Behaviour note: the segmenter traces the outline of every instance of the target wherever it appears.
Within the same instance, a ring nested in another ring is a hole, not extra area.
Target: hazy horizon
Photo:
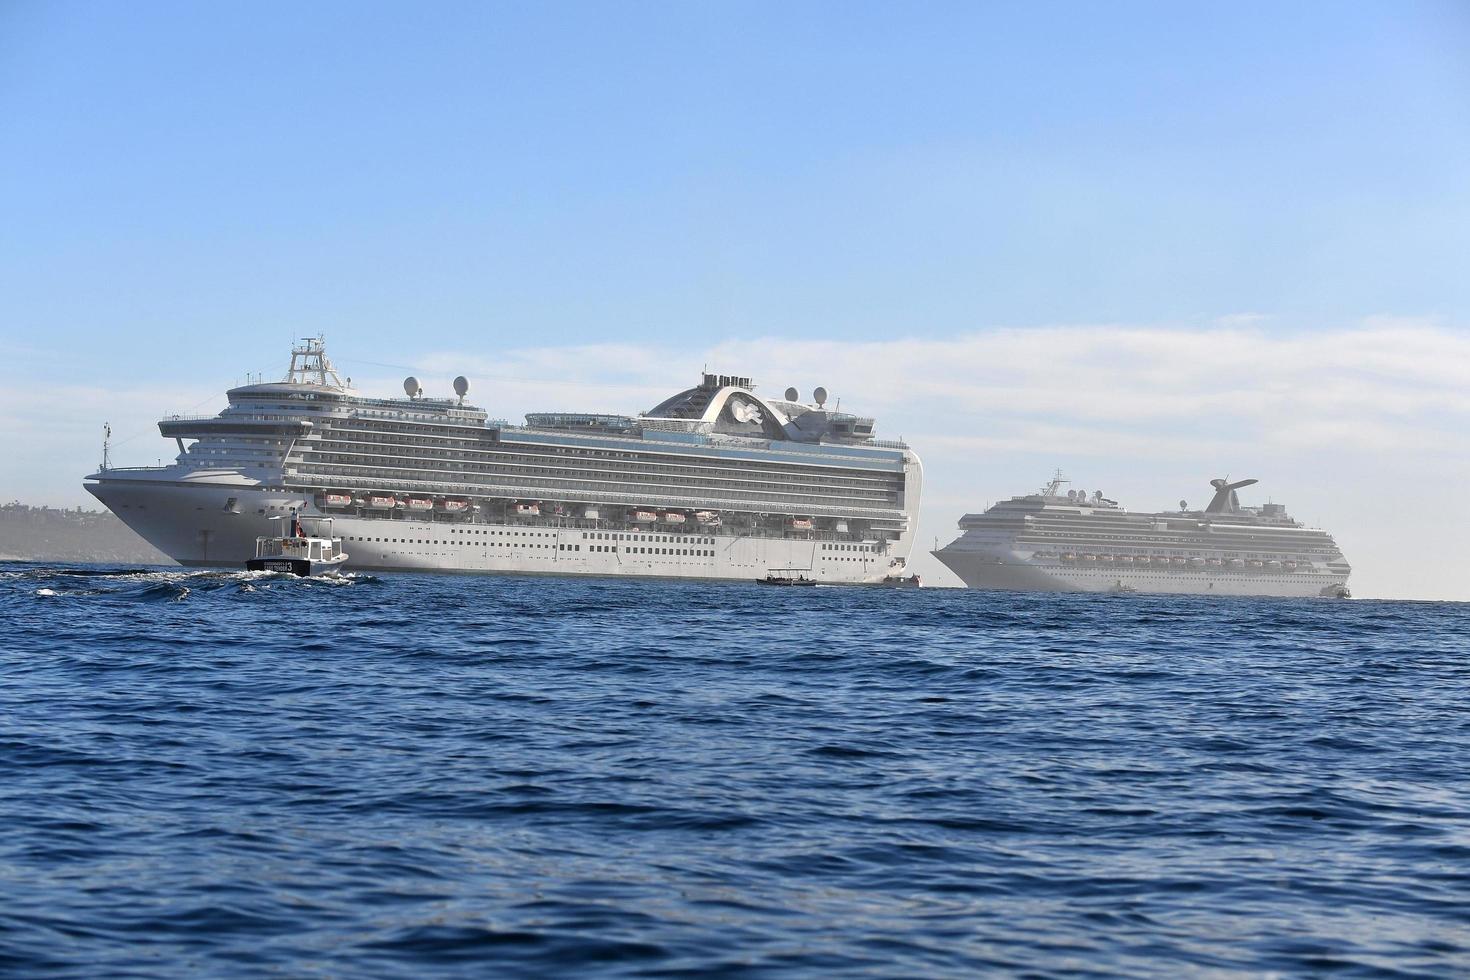
[[[638,412],[692,383],[701,367],[753,377],[765,393],[823,385],[922,456],[926,481],[915,567],[934,582],[955,582],[926,552],[954,537],[959,515],[1041,486],[1055,469],[1140,511],[1205,503],[1211,477],[1258,478],[1245,502],[1273,501],[1334,535],[1352,565],[1355,595],[1470,599],[1467,523],[1444,513],[1470,485],[1470,57],[1470,9],[1461,4],[1016,6],[654,8],[335,5],[218,8],[17,3],[0,14],[0,410],[1,498],[66,506],[93,503],[81,480],[98,465],[102,422],[113,423],[118,466],[172,458],[154,423],[165,414],[216,411],[247,372],[281,376],[292,337],[325,333],[330,354],[364,392],[391,395],[410,371],[440,394],[462,372],[492,417],[558,408]]]

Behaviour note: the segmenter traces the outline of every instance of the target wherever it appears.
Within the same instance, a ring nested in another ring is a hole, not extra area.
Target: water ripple
[[[332,584],[260,573],[16,565],[0,566],[0,890],[0,973],[26,976],[720,974],[1041,975],[1467,975],[1470,963],[1470,613],[1454,604],[988,594],[945,590],[767,590],[739,584],[357,575]]]

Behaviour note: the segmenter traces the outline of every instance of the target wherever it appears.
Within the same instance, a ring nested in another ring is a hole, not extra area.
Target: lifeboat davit
[[[787,521],[787,527],[792,530],[805,531],[810,531],[813,527],[813,522],[810,518],[802,517],[793,517]]]
[[[433,503],[432,499],[411,497],[407,499],[407,509],[413,511],[428,511],[433,509]]]
[[[323,506],[331,508],[343,508],[351,506],[353,502],[352,497],[348,494],[328,493],[323,495]]]
[[[674,525],[681,525],[687,522],[686,515],[681,512],[673,511],[667,511],[662,514],[663,523]]]
[[[540,515],[540,506],[538,502],[528,502],[522,501],[514,504],[512,510],[515,515],[534,517]]]
[[[389,495],[384,495],[372,494],[367,499],[367,506],[372,509],[389,510],[396,508],[399,503],[396,497]]]
[[[594,507],[588,507],[584,509],[583,514],[584,519],[595,520],[599,519],[600,515],[598,508]]]
[[[647,510],[634,510],[629,512],[628,518],[631,522],[642,524],[650,524],[654,523],[658,520],[658,516],[656,512]]]
[[[695,519],[699,524],[707,526],[717,526],[722,522],[718,512],[705,510],[695,512]]]
[[[440,509],[449,513],[459,513],[467,511],[469,507],[468,501],[456,499],[444,499],[439,505]]]

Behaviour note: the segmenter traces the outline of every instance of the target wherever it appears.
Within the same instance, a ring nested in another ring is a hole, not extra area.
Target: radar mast
[[[324,336],[320,335],[316,337],[304,339],[300,345],[292,347],[291,364],[285,379],[286,383],[308,384],[343,389],[347,387],[338,375],[325,353]]]
[[[1062,485],[1071,482],[1069,479],[1064,476],[1060,468],[1055,471],[1050,481],[1041,491],[1042,496],[1047,497],[1053,497],[1057,495]]]

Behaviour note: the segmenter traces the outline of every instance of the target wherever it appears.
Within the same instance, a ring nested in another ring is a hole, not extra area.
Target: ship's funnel
[[[1219,513],[1232,514],[1239,512],[1239,501],[1236,491],[1241,488],[1258,483],[1258,479],[1248,479],[1232,483],[1225,479],[1215,479],[1210,481],[1210,485],[1215,489],[1215,494],[1206,509],[1206,513]]]

